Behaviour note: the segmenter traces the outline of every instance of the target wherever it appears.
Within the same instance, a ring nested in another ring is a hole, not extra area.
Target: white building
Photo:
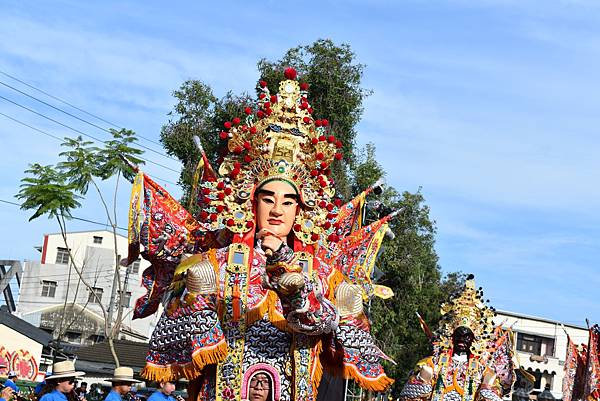
[[[24,263],[19,298],[15,314],[32,324],[50,332],[57,332],[62,324],[64,334],[62,340],[74,345],[89,345],[104,339],[104,318],[100,304],[116,318],[120,299],[118,284],[114,279],[115,263],[115,239],[111,231],[96,231],[72,232],[67,234],[67,243],[76,265],[81,268],[83,278],[93,287],[93,293],[81,282],[75,268],[70,268],[69,253],[60,233],[45,235],[41,253],[41,261],[28,261]],[[132,319],[135,300],[145,293],[145,289],[141,285],[141,276],[144,269],[150,265],[147,261],[139,260],[128,267],[120,267],[120,277],[123,290],[123,326],[119,338],[141,341],[147,341],[157,321],[157,315],[143,319]],[[126,237],[117,234],[116,247],[119,259],[126,257],[128,245]],[[67,300],[66,312],[62,318],[66,298]],[[111,297],[114,301],[111,308]]]
[[[569,324],[564,324],[564,331],[561,322],[505,311],[498,311],[498,315],[495,321],[496,325],[502,323],[505,328],[512,327],[515,337],[517,362],[526,370],[536,377],[534,392],[542,391],[548,383],[552,393],[556,399],[562,399],[562,383],[564,375],[564,367],[567,345],[567,332],[573,342],[577,344],[585,343],[587,345],[589,332],[586,327]]]

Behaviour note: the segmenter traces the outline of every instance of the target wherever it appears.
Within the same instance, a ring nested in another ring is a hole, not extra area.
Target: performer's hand
[[[275,235],[274,233],[267,229],[263,228],[256,235],[257,239],[262,239],[261,246],[262,248],[268,256],[273,254],[275,252],[282,246],[283,240]]]
[[[3,399],[7,401],[11,399],[13,395],[14,392],[12,388],[8,387],[4,387],[1,392],[0,394]]]

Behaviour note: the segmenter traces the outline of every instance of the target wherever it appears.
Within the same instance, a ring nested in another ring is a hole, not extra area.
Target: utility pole
[[[111,291],[111,295],[109,303],[108,316],[108,324],[109,332],[112,328],[113,322],[113,316],[115,303],[115,299],[118,286],[118,280],[120,280],[120,267],[118,264],[114,271],[113,282]]]

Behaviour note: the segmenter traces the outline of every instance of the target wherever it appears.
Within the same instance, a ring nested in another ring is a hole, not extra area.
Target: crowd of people
[[[106,391],[102,383],[92,383],[88,390],[88,383],[80,380],[85,376],[84,372],[75,370],[74,361],[62,361],[54,364],[51,372],[47,373],[44,380],[35,387],[32,392],[21,391],[15,382],[18,378],[16,373],[12,371],[8,372],[6,381],[2,385],[0,396],[0,401],[124,401],[183,401],[182,397],[175,395],[176,383],[171,381],[163,381],[155,383],[156,388],[147,399],[139,395],[135,385],[140,385],[141,381],[134,378],[134,370],[129,367],[119,367],[114,370],[112,378],[107,379],[105,383],[110,383],[110,390]],[[263,386],[261,390],[268,389],[269,385]],[[4,366],[0,365],[0,369]]]

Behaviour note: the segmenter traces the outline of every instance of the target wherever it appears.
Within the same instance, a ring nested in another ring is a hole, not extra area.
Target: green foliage
[[[111,130],[113,138],[105,142],[102,148],[92,146],[93,142],[84,140],[81,136],[74,138],[65,138],[62,146],[68,149],[58,155],[63,159],[55,166],[42,166],[36,163],[31,165],[25,173],[31,176],[22,179],[21,189],[17,195],[18,199],[22,200],[21,209],[26,210],[36,209],[35,213],[31,216],[30,221],[45,214],[50,218],[64,217],[69,218],[73,209],[80,207],[79,199],[86,195],[90,184],[94,183],[94,178],[107,179],[116,174],[123,174],[126,178],[131,180],[135,174],[124,158],[135,164],[143,164],[143,160],[136,157],[143,152],[132,146],[137,139],[133,131],[122,129],[121,131]]]
[[[98,151],[98,157],[100,162],[98,176],[104,180],[116,175],[120,174],[129,181],[133,181],[136,173],[130,164],[139,166],[145,162],[137,156],[144,154],[142,150],[132,146],[138,140],[134,131],[123,128],[118,131],[111,128],[112,139],[105,142],[105,146]]]
[[[226,146],[226,141],[220,140],[219,134],[224,122],[244,115],[243,109],[253,103],[248,95],[237,96],[230,92],[220,99],[214,96],[209,86],[197,80],[187,80],[173,94],[177,101],[173,111],[168,114],[173,118],[161,129],[161,140],[168,154],[176,157],[182,162],[183,166],[179,181],[184,191],[182,203],[187,205],[194,171],[201,154],[194,144],[193,136],[198,136],[210,162],[216,168]]]
[[[16,197],[24,202],[20,205],[22,210],[31,210],[35,209],[35,213],[28,219],[31,221],[45,214],[50,218],[57,218],[61,216],[71,217],[71,211],[81,205],[78,200],[82,198],[76,192],[76,188],[67,182],[67,177],[54,167],[49,165],[43,166],[37,163],[31,164],[25,172],[31,176],[23,178],[20,186],[20,190]]]

